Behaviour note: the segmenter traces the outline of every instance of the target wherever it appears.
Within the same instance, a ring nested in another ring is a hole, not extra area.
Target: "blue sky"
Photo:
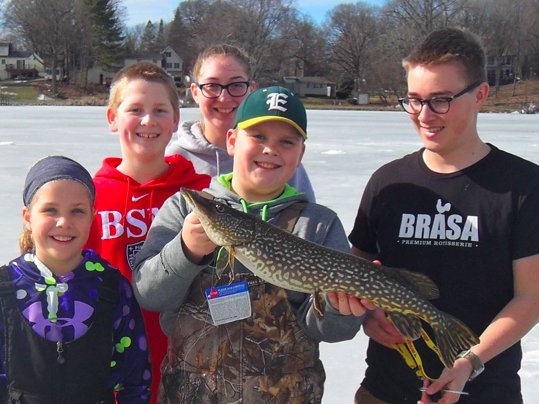
[[[160,0],[151,2],[147,0],[123,0],[123,5],[126,9],[127,17],[128,15],[127,25],[132,26],[141,23],[145,23],[149,20],[155,23],[162,19],[166,22],[171,21],[175,9],[179,4],[181,0]],[[311,16],[316,21],[322,21],[327,11],[331,9],[338,4],[356,1],[336,0],[296,0],[296,4],[299,10]],[[386,0],[368,0],[367,2],[373,4],[383,4]]]

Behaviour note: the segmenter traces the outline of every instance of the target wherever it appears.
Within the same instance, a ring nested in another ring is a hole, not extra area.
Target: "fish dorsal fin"
[[[409,271],[410,270],[395,268],[389,269],[399,278],[404,281],[405,285],[422,295],[425,299],[430,300],[435,299],[439,297],[439,292],[438,288],[432,279],[426,275],[421,273]]]

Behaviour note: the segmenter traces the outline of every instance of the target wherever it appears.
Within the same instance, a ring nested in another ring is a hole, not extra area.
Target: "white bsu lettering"
[[[126,232],[127,238],[137,238],[144,237],[148,231],[148,226],[146,222],[146,215],[149,209],[134,209],[127,212],[124,223],[122,225],[122,214],[117,211],[104,211],[98,212],[101,218],[102,236],[102,240],[113,239],[120,237]],[[151,211],[152,216],[151,218],[152,222],[158,211],[158,208],[152,208]]]

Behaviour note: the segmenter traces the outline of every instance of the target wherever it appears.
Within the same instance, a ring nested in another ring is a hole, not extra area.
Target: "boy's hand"
[[[212,242],[207,235],[197,215],[193,212],[189,213],[185,219],[181,237],[182,241],[182,247],[187,258],[193,263],[198,264],[202,261],[203,257],[213,252],[217,246],[217,245]]]
[[[392,323],[387,320],[384,309],[377,308],[368,312],[362,324],[365,334],[377,342],[389,348],[395,348],[395,344],[407,342],[404,338]]]
[[[350,295],[344,292],[327,292],[327,296],[330,302],[333,307],[339,310],[342,315],[350,315],[352,314],[359,317],[365,314],[366,310],[372,310],[376,308],[370,301],[364,299],[360,299],[352,295]]]
[[[401,343],[407,342],[396,328],[387,318],[383,309],[376,307],[367,313],[362,325],[366,335],[375,341],[389,348],[395,348],[395,345]],[[379,260],[373,260],[373,263],[380,265],[382,264]]]

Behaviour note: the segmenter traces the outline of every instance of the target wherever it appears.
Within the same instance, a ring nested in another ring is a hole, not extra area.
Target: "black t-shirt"
[[[491,152],[479,162],[459,172],[448,174],[434,173],[424,163],[421,150],[385,165],[375,172],[366,187],[349,240],[358,249],[376,255],[385,266],[403,268],[423,273],[431,277],[439,288],[440,297],[431,302],[439,309],[455,316],[480,335],[496,316],[513,297],[513,283],[512,261],[539,253],[539,166],[491,146]],[[376,397],[393,404],[417,402],[420,397],[419,388],[422,384],[397,351],[384,347],[370,340],[367,356],[368,369],[363,384]],[[488,382],[485,393],[474,392],[469,398],[462,396],[458,403],[512,403],[520,397],[520,381],[517,373],[520,368],[521,348],[519,342],[487,363],[485,372],[466,386],[467,391],[478,390]],[[436,355],[418,340],[417,345],[428,375],[436,379],[444,368]],[[493,392],[496,401],[488,401],[486,391]],[[513,398],[500,398],[501,391],[508,391]]]

